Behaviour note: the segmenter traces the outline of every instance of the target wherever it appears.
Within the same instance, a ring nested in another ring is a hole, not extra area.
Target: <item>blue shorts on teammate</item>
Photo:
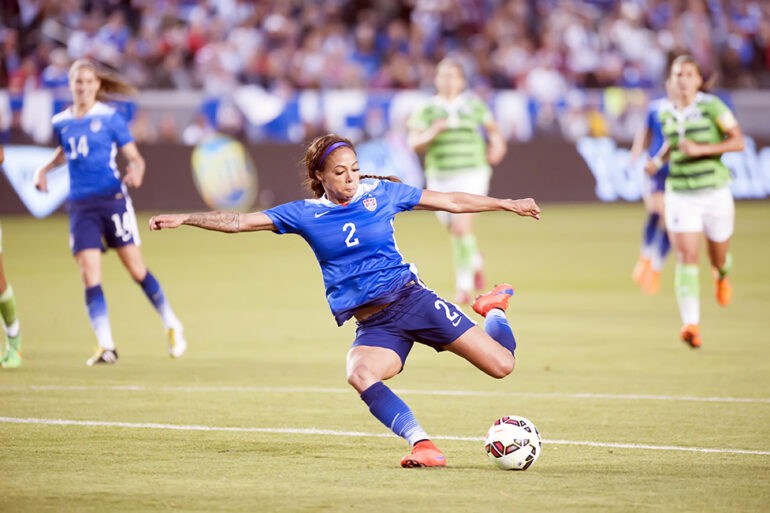
[[[404,365],[407,357],[413,346],[414,341],[433,347],[437,351],[444,351],[444,346],[454,341],[476,324],[455,305],[442,299],[434,292],[417,283],[413,283],[404,288],[405,294],[381,311],[362,321],[357,322],[356,338],[352,346],[370,346],[388,348],[397,353]]]
[[[73,255],[85,249],[99,249],[104,252],[106,247],[117,248],[132,244],[140,245],[135,215],[129,198],[122,193],[112,195],[95,197],[87,199],[67,201],[67,209],[69,213],[70,237],[70,244]]]

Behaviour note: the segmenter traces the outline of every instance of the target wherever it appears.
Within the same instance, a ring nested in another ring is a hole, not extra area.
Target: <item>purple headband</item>
[[[343,146],[347,146],[352,148],[351,145],[343,141],[339,141],[329,146],[322,156],[318,166],[320,170],[326,157],[333,151],[339,147]]]

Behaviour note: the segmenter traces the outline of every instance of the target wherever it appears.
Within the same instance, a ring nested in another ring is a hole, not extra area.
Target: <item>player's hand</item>
[[[487,149],[486,156],[487,160],[490,165],[495,166],[499,164],[503,159],[505,155],[505,147],[503,146],[490,144]]]
[[[128,186],[135,188],[137,188],[141,186],[143,179],[143,170],[138,166],[132,163],[129,163],[126,168],[126,173],[123,178],[123,182]]]
[[[48,193],[47,185],[47,181],[46,172],[41,168],[36,171],[33,178],[33,182],[36,189],[44,193]]]
[[[435,120],[434,120],[431,126],[431,129],[434,135],[434,137],[438,135],[442,132],[447,129],[448,125],[448,118],[440,118]]]
[[[149,228],[151,231],[164,229],[167,228],[176,228],[183,224],[187,217],[187,214],[169,214],[165,215],[160,215],[152,217],[149,221]]]
[[[541,211],[540,208],[532,198],[524,198],[526,199],[510,200],[506,200],[509,204],[507,209],[521,216],[532,217],[539,220]]]
[[[644,169],[645,173],[652,176],[656,174],[660,169],[659,163],[654,159],[648,159],[644,162]]]
[[[704,145],[695,142],[684,138],[679,141],[678,148],[679,150],[686,155],[695,157],[704,155]]]

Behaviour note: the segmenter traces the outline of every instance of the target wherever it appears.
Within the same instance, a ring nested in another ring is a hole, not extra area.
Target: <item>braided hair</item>
[[[302,163],[306,167],[307,175],[304,180],[304,186],[312,192],[315,198],[321,198],[325,192],[322,184],[316,176],[316,171],[321,170],[328,155],[326,153],[331,146],[339,143],[343,143],[339,146],[347,146],[355,152],[355,148],[352,142],[348,139],[337,134],[329,134],[315,138],[309,145]],[[382,176],[370,174],[361,174],[360,179],[368,178],[398,182],[402,181],[395,176]],[[334,148],[331,153],[333,153],[338,148]]]

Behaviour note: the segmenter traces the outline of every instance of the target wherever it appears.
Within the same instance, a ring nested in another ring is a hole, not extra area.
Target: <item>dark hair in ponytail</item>
[[[321,182],[317,178],[315,173],[320,170],[327,157],[326,152],[331,146],[337,143],[344,143],[340,146],[347,146],[355,152],[355,148],[352,142],[348,139],[337,134],[328,134],[316,138],[309,145],[304,158],[303,163],[307,171],[307,175],[304,180],[303,185],[312,192],[315,198],[321,198],[325,192]],[[360,175],[360,179],[369,178],[401,182],[396,176]],[[332,153],[338,149],[334,148]]]

